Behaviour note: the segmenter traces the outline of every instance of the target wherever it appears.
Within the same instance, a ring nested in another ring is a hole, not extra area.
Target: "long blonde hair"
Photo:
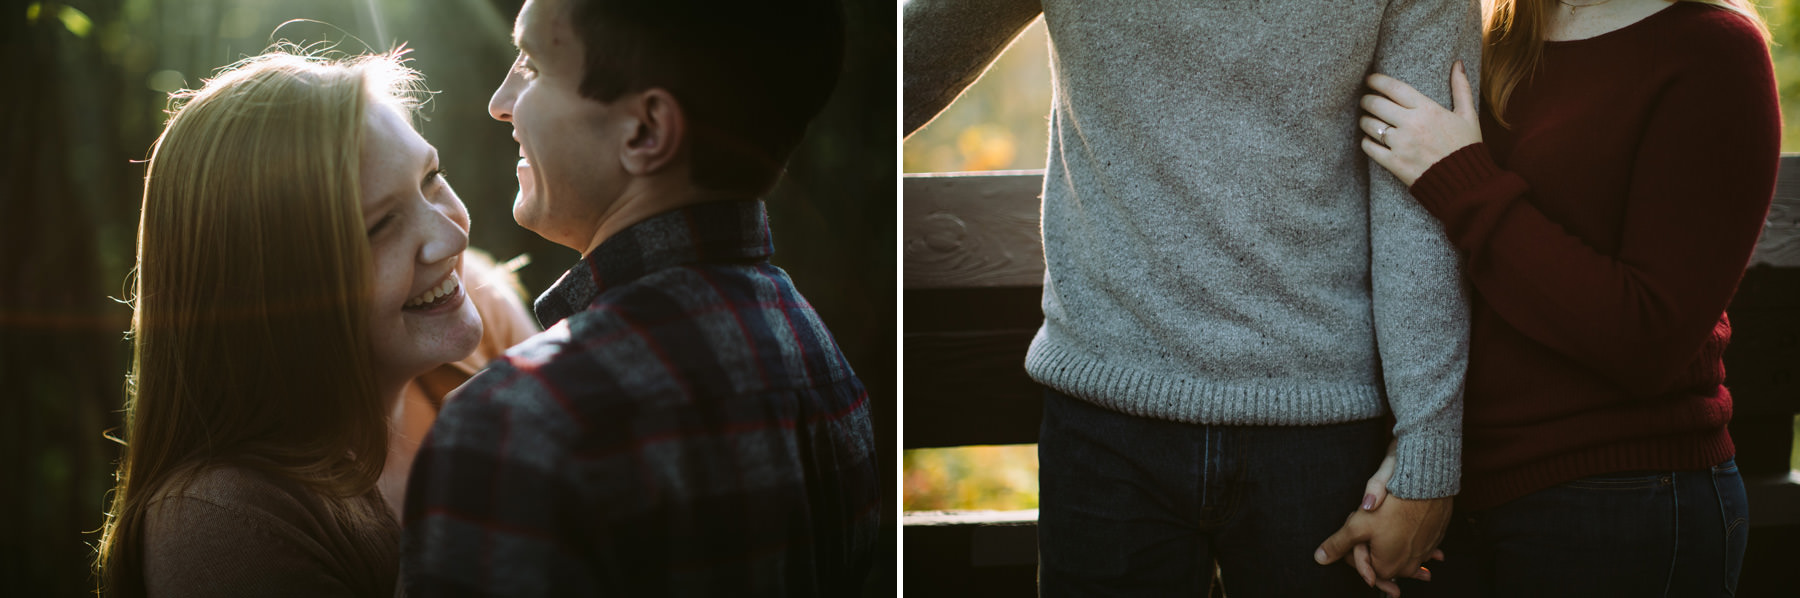
[[[1484,49],[1481,70],[1484,109],[1502,126],[1508,126],[1504,117],[1508,99],[1517,86],[1534,72],[1541,60],[1548,27],[1548,12],[1557,0],[1483,0],[1489,7],[1484,13]],[[1677,0],[1712,5],[1744,16],[1759,30],[1766,42],[1771,39],[1767,25],[1754,5],[1744,0]]]
[[[131,337],[134,361],[127,383],[125,446],[95,564],[105,594],[143,596],[143,531],[147,508],[156,495],[209,464],[247,465],[299,482],[319,493],[340,517],[367,522],[374,512],[360,506],[377,481],[387,450],[385,408],[377,393],[367,326],[372,264],[360,208],[359,171],[365,109],[371,101],[388,101],[411,108],[419,76],[403,64],[402,52],[335,60],[282,48],[226,67],[200,89],[173,93],[173,112],[148,162],[138,238]]]

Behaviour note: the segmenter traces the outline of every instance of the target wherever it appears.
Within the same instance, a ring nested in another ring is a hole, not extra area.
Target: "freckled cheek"
[[[407,299],[411,280],[407,266],[409,262],[398,248],[391,245],[372,247],[374,262],[371,273],[374,299],[378,312],[402,306]]]

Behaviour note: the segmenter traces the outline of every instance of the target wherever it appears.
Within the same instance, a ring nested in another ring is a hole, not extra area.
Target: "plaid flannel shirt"
[[[631,595],[836,596],[857,593],[870,568],[881,504],[867,394],[817,315],[782,270],[766,261],[773,249],[762,201],[705,203],[654,216],[603,242],[536,301],[535,311],[547,330],[514,347],[451,396],[416,458],[405,505],[402,576],[409,595]]]

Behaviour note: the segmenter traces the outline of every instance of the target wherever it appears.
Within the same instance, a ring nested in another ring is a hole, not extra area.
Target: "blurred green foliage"
[[[1782,142],[1782,152],[1800,152],[1800,121],[1795,121],[1795,115],[1800,115],[1800,0],[1761,0],[1756,2],[1769,25],[1773,39],[1771,55],[1777,78],[1784,123]]]
[[[1045,168],[1051,94],[1046,31],[1041,18],[1023,32],[981,78],[939,116],[904,142],[903,172],[936,172],[1038,169]],[[1015,447],[971,447],[906,451],[904,458],[904,506],[910,510],[973,509],[1028,509],[1037,507],[1035,451],[1030,444]],[[1776,0],[1758,3],[1774,37],[1771,53],[1785,116],[1782,151],[1800,153],[1800,101],[1800,0]],[[1800,469],[1800,443],[1795,444],[1792,462]],[[1800,439],[1800,417],[1796,417],[1795,436]]]
[[[0,63],[8,65],[0,131],[0,457],[0,595],[81,595],[94,590],[88,568],[119,446],[101,436],[121,425],[130,308],[119,302],[133,258],[145,158],[166,117],[167,91],[198,86],[218,68],[262,51],[278,40],[333,43],[343,53],[384,50],[404,43],[435,95],[422,112],[421,131],[440,151],[443,164],[472,217],[472,244],[503,260],[528,253],[532,260],[519,274],[528,292],[540,293],[580,257],[517,226],[511,219],[517,149],[508,125],[489,119],[485,105],[516,54],[509,36],[521,0],[0,0]],[[788,271],[821,316],[870,391],[879,447],[895,447],[896,380],[893,128],[895,13],[883,3],[849,1],[846,68],[833,97],[791,160],[785,180],[767,199],[778,252],[773,261]],[[883,539],[876,563],[894,563],[892,535]],[[893,587],[894,570],[882,566],[870,586]],[[888,453],[883,480],[897,477]]]

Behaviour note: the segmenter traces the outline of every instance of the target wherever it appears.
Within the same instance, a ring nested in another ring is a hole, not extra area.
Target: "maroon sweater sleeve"
[[[1414,184],[1412,194],[1445,224],[1447,234],[1469,260],[1467,273],[1474,287],[1503,319],[1526,336],[1611,379],[1635,397],[1667,393],[1719,321],[1749,260],[1771,202],[1779,156],[1780,115],[1769,56],[1760,39],[1745,26],[1743,31],[1719,30],[1681,49],[1691,59],[1664,89],[1638,144],[1617,254],[1600,252],[1566,230],[1532,203],[1531,183],[1500,168],[1484,144],[1468,145],[1435,164]]]

